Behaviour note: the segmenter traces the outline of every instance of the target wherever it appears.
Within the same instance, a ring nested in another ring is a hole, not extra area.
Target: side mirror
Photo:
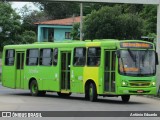
[[[159,63],[158,58],[158,54],[159,53],[155,52],[155,62],[157,66]]]
[[[120,58],[120,50],[117,50],[116,54],[117,52],[117,57]]]

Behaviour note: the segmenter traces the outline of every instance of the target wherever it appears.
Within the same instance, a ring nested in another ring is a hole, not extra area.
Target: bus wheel
[[[30,85],[30,91],[32,96],[39,96],[41,94],[39,90],[38,89],[38,85],[36,80],[33,80]]]
[[[89,86],[87,86],[85,90],[85,99],[88,100],[89,100]]]
[[[41,96],[45,96],[46,92],[47,91],[39,91],[39,95]]]
[[[90,83],[89,90],[89,100],[93,102],[97,100],[97,95],[96,86],[92,83]]]
[[[71,91],[70,93],[65,93],[57,92],[57,94],[61,97],[69,97],[71,95]]]
[[[125,103],[129,102],[130,96],[131,95],[122,95],[121,97],[123,102]]]

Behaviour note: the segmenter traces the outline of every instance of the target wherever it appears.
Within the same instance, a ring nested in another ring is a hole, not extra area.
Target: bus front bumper
[[[122,95],[156,95],[157,94],[157,90],[156,87],[144,88],[138,88],[124,87],[118,87],[117,90],[117,94]]]

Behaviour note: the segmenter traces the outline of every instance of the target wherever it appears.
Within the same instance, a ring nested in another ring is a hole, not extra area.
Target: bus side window
[[[12,49],[10,50],[6,50],[5,59],[5,65],[9,66],[13,66],[14,64],[15,51]]]
[[[55,48],[53,52],[53,65],[56,66],[58,62],[58,48]]]
[[[86,62],[86,48],[75,48],[74,51],[74,56],[73,65],[76,66],[84,66]]]
[[[27,51],[27,55],[26,59],[27,57],[26,64],[29,66],[33,66],[38,65],[39,51],[38,49],[28,49]]]
[[[88,53],[87,57],[88,55],[87,60],[87,65],[90,66],[99,66],[100,64],[100,63],[101,49],[98,47],[90,47],[92,48],[88,48],[88,51],[87,55]]]
[[[52,58],[53,50],[52,49],[44,48],[46,49],[41,49],[40,52],[40,63],[38,64],[45,66],[51,66],[52,64]]]

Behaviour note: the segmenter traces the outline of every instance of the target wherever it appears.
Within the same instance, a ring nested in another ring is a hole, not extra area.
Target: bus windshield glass
[[[120,50],[119,65],[119,70],[120,74],[131,76],[148,76],[155,75],[156,70],[155,63],[155,51],[149,50],[134,50],[128,49],[126,50]]]

